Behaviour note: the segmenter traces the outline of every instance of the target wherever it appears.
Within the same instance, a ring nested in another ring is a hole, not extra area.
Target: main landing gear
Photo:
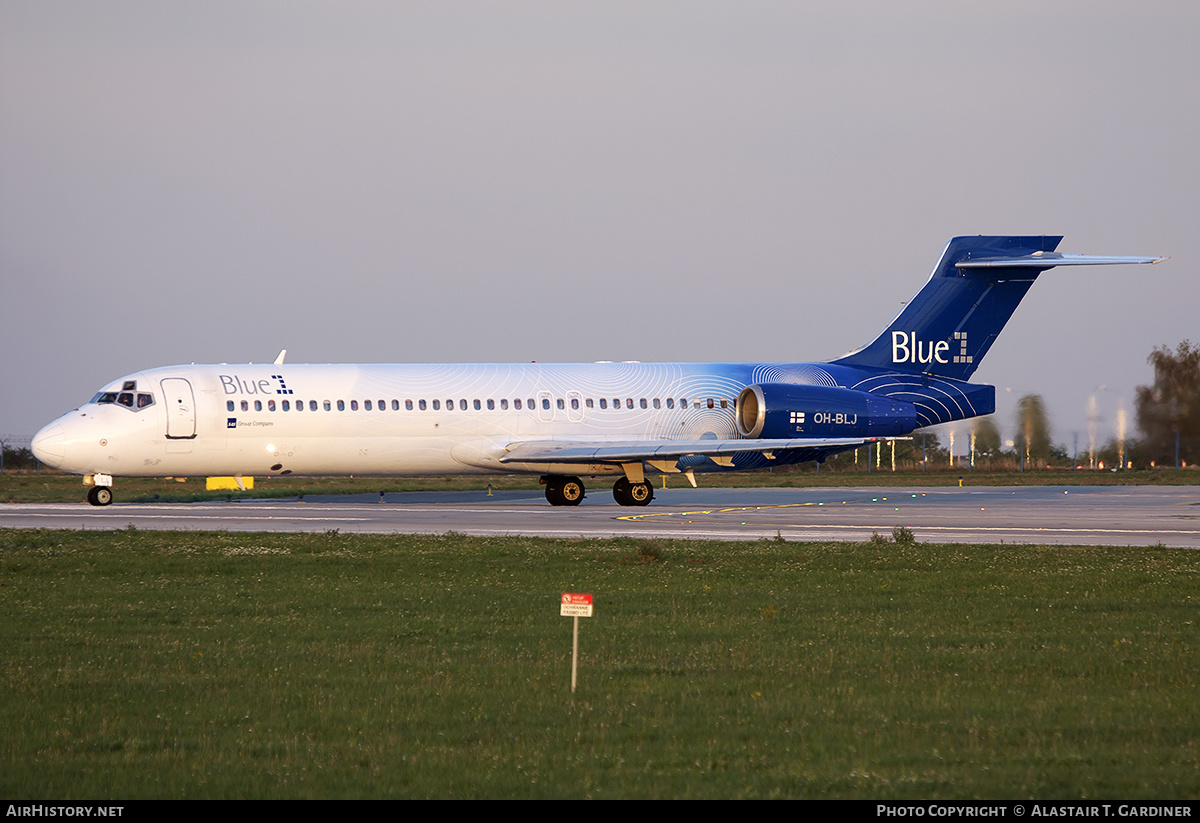
[[[545,495],[549,503],[554,506],[577,506],[585,496],[584,485],[578,477],[549,475],[541,478],[546,487]],[[623,506],[646,506],[653,500],[654,494],[653,489],[649,482],[633,483],[625,477],[620,477],[613,486],[613,496],[617,503]]]
[[[578,506],[585,495],[584,485],[578,477],[570,476],[547,476],[542,479],[546,487],[545,495],[549,503],[554,506]]]
[[[649,482],[633,483],[626,477],[620,477],[613,486],[613,496],[617,503],[623,506],[646,506],[651,502],[654,496],[653,488]]]

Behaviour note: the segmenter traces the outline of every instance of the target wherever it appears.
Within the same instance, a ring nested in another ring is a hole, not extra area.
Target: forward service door
[[[196,438],[196,424],[194,394],[190,381],[182,378],[165,378],[161,381],[167,416],[166,437],[172,441]]]

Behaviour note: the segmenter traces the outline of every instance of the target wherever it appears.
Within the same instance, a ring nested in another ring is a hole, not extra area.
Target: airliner
[[[284,353],[271,365],[188,365],[149,369],[124,376],[103,387],[90,401],[42,428],[31,443],[34,454],[47,465],[82,475],[90,504],[109,505],[115,477],[191,476],[414,475],[524,473],[540,475],[550,505],[578,505],[585,496],[584,478],[611,478],[613,498],[622,506],[645,506],[654,498],[651,475],[682,474],[695,486],[697,473],[752,470],[825,459],[881,439],[903,437],[926,427],[995,412],[995,387],[967,382],[1039,274],[1056,266],[1157,263],[1166,258],[1058,254],[1059,236],[976,236],[951,239],[927,283],[873,342],[829,362],[513,364],[390,364],[284,365]]]

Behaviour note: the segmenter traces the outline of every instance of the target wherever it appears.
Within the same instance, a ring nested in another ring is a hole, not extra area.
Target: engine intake
[[[740,393],[736,406],[736,422],[739,433],[744,437],[769,439],[807,437],[881,437],[902,435],[912,431],[917,426],[917,412],[913,404],[865,392],[837,387],[789,384],[759,384],[749,386]]]

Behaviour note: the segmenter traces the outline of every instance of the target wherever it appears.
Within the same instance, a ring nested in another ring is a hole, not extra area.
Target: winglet
[[[276,359],[274,360],[273,365],[283,365],[287,351],[284,347],[280,352]]]

